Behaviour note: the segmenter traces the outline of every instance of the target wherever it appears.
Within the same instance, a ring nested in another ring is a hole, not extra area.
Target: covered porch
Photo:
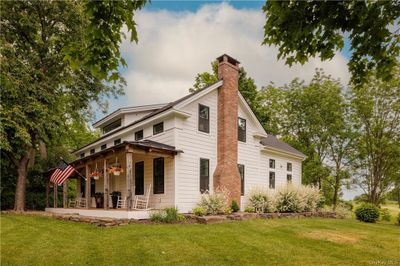
[[[59,189],[53,185],[53,206],[50,206],[49,195],[51,189],[49,181],[46,191],[47,197],[47,206],[46,211],[60,214],[73,213],[86,216],[119,218],[138,219],[148,218],[149,210],[162,208],[174,205],[174,156],[179,153],[174,147],[149,140],[126,141],[112,147],[79,159],[70,164],[78,171],[62,185],[62,208],[59,208]],[[147,204],[138,204],[138,200],[144,200]],[[75,193],[69,193],[69,189],[73,189]],[[74,185],[67,184],[73,180]]]

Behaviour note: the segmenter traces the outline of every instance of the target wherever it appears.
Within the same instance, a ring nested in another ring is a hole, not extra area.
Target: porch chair
[[[68,208],[77,208],[81,207],[82,196],[82,192],[80,196],[75,198],[76,199],[70,199],[68,203]]]
[[[148,209],[149,198],[151,190],[151,184],[150,184],[145,194],[143,195],[139,195],[135,196],[134,204],[133,209],[137,209],[146,210]]]
[[[126,202],[126,197],[123,198],[123,199],[119,196],[118,195],[117,208],[125,208],[127,207]]]

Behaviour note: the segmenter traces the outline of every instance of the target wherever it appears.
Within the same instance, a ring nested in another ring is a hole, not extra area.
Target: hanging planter
[[[124,171],[120,163],[118,163],[118,159],[116,156],[116,162],[109,168],[108,172],[111,174],[116,175],[114,176],[119,176],[120,174],[124,172]]]
[[[94,178],[92,179],[97,180],[102,176],[101,170],[100,172],[97,167],[97,162],[96,165],[95,170],[91,173],[90,174],[90,178]]]

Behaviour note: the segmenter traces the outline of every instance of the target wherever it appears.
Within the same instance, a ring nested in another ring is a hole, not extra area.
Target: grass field
[[[399,260],[400,227],[390,224],[366,224],[355,220],[311,219],[253,220],[239,222],[229,222],[211,225],[188,224],[184,225],[151,225],[135,224],[111,228],[101,228],[90,225],[56,220],[47,217],[7,214],[1,216],[1,265],[158,265],[162,264],[175,265],[339,265],[369,265],[387,263],[398,266]]]

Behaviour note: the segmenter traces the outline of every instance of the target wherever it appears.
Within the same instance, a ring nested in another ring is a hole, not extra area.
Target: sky
[[[240,61],[250,77],[252,77],[259,88],[272,82],[278,85],[284,85],[297,77],[309,81],[313,76],[315,68],[323,68],[326,73],[340,79],[343,84],[347,84],[350,77],[347,66],[348,59],[350,54],[348,50],[339,53],[330,61],[322,62],[317,58],[313,58],[305,65],[286,66],[283,62],[277,60],[277,48],[262,45],[265,16],[262,11],[263,1],[160,1],[154,0],[143,9],[135,13],[139,43],[129,43],[129,37],[121,44],[121,52],[128,64],[128,68],[121,68],[121,73],[126,80],[125,95],[120,96],[116,99],[109,99],[109,114],[120,107],[170,102],[187,94],[189,88],[193,85],[196,74],[202,72],[211,71],[211,62],[219,56],[225,53],[230,55]],[[96,112],[96,120],[102,118],[104,114]]]

